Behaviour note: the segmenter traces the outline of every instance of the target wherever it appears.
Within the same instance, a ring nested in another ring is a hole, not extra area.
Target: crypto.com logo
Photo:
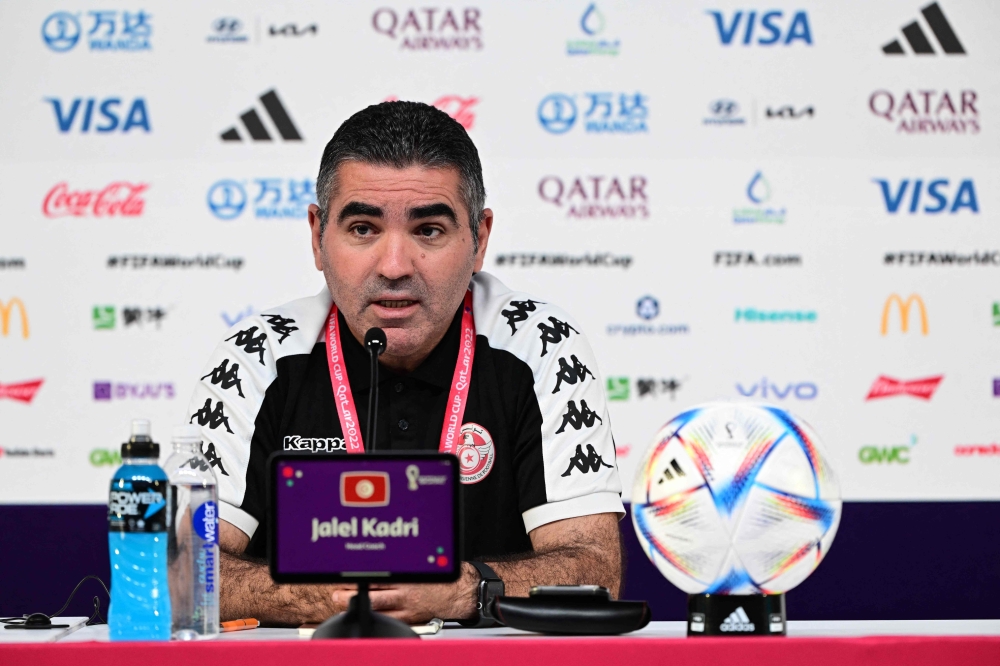
[[[929,401],[938,386],[943,379],[943,375],[908,381],[903,381],[882,375],[877,378],[865,399],[867,401],[876,399],[903,395],[907,395],[924,400]]]
[[[897,294],[892,294],[886,300],[883,308],[881,320],[881,335],[885,336],[888,332],[890,313],[893,305],[896,305],[900,314],[901,331],[904,333],[908,332],[910,317],[910,308],[915,304],[919,307],[921,330],[922,335],[928,335],[929,331],[928,317],[924,301],[918,294],[911,294],[905,301]]]
[[[28,340],[29,334],[29,324],[25,306],[21,300],[15,297],[10,299],[6,304],[0,300],[0,331],[4,337],[8,337],[10,330],[10,325],[11,315],[15,307],[16,307],[20,317],[21,327],[21,337]]]

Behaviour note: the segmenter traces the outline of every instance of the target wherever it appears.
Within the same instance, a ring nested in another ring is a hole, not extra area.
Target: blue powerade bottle
[[[167,565],[167,533],[170,522],[169,510],[170,502],[168,476],[158,465],[159,445],[151,440],[149,420],[133,420],[130,440],[121,446],[122,467],[115,473],[110,486],[108,517],[111,570],[111,597],[108,620],[111,641],[142,640],[169,640],[171,635],[171,612]]]

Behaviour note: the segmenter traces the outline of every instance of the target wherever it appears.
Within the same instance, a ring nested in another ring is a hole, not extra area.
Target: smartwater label
[[[168,516],[166,501],[168,490],[168,480],[117,479],[112,481],[109,496],[108,516],[109,530],[124,532],[165,532],[167,528]]]

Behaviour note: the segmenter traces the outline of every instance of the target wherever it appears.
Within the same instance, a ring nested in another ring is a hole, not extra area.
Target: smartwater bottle
[[[170,521],[170,495],[168,477],[158,465],[159,445],[151,440],[149,420],[133,420],[131,438],[121,446],[122,465],[114,475],[110,486],[108,518],[111,567],[111,597],[108,620],[111,641],[140,640],[144,641],[169,640],[171,633],[171,605],[167,574],[167,532]]]
[[[174,639],[190,640],[216,637],[219,633],[219,585],[218,504],[217,481],[208,461],[201,452],[202,435],[199,426],[188,425],[175,428],[173,432],[173,453],[164,465],[169,477],[173,501],[172,516],[168,545],[169,579],[173,616],[172,625]]]

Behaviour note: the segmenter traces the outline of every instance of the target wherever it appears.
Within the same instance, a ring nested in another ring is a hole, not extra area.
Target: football
[[[689,409],[673,418],[657,434],[639,470],[632,493],[632,516],[636,533],[648,557],[669,581],[689,594],[776,594],[788,591],[806,579],[828,552],[839,524],[841,505],[839,486],[816,434],[808,425],[785,410],[768,405],[713,403]]]

